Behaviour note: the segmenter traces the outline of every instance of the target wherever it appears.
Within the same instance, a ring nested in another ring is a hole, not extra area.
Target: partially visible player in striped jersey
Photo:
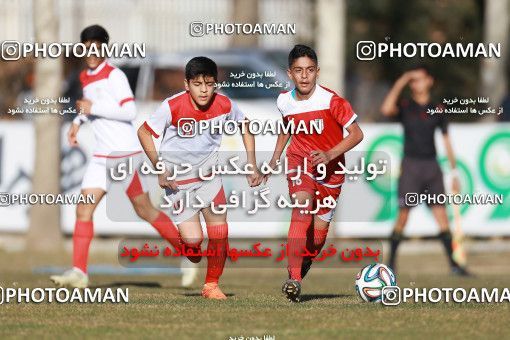
[[[319,72],[317,56],[312,48],[302,45],[296,45],[289,53],[287,74],[296,87],[291,91],[283,93],[277,98],[277,106],[286,122],[293,122],[296,126],[304,121],[308,127],[310,121],[321,120],[323,129],[320,133],[308,134],[301,132],[293,135],[287,134],[279,134],[270,166],[275,168],[289,139],[291,139],[286,155],[290,172],[287,176],[290,195],[296,194],[295,199],[301,204],[309,203],[307,208],[293,208],[288,236],[288,279],[283,285],[282,290],[290,301],[299,302],[302,278],[306,275],[312,264],[312,258],[299,256],[305,247],[312,253],[319,253],[324,245],[334,210],[322,207],[315,215],[302,213],[302,210],[314,210],[318,201],[331,197],[337,202],[345,176],[334,172],[342,169],[337,163],[345,163],[344,154],[363,140],[363,134],[356,121],[357,116],[353,111],[350,104],[334,92],[316,83]],[[299,166],[303,168],[305,161],[311,174],[303,174],[295,180],[291,179]],[[322,179],[318,179],[317,166],[322,163],[326,168],[326,176]],[[347,137],[343,137],[344,128],[348,133]]]
[[[143,154],[132,123],[136,115],[136,109],[133,95],[126,76],[121,70],[110,65],[106,59],[92,55],[86,57],[87,69],[80,74],[80,80],[83,90],[83,98],[77,101],[77,108],[83,113],[77,116],[68,132],[68,139],[71,146],[77,146],[77,134],[82,123],[90,122],[95,135],[96,144],[94,153],[83,178],[81,189],[82,195],[93,195],[95,199],[94,204],[79,203],[76,208],[76,219],[73,237],[73,268],[60,275],[51,276],[51,280],[57,285],[81,288],[87,287],[89,280],[87,272],[88,253],[93,234],[93,215],[97,206],[108,190],[112,181],[107,168],[107,161],[126,161],[132,156],[134,169],[139,169]],[[178,230],[168,216],[153,207],[148,195],[144,178],[136,171],[121,182],[138,216],[151,224],[167,240],[176,248],[181,247]],[[106,30],[97,24],[86,28],[81,33],[81,41],[88,49],[93,43],[99,48],[101,44],[108,44],[109,36]]]
[[[208,238],[207,257],[207,271],[202,293],[205,298],[222,300],[227,298],[218,285],[219,279],[223,271],[228,249],[228,236],[227,213],[214,211],[212,205],[225,204],[225,196],[221,178],[218,174],[208,181],[198,175],[198,170],[207,176],[218,161],[218,151],[223,136],[216,131],[209,129],[201,133],[195,129],[197,122],[204,121],[216,126],[228,120],[244,124],[249,123],[235,103],[225,96],[215,92],[215,86],[217,79],[217,66],[211,59],[204,57],[195,57],[188,62],[185,68],[184,91],[164,100],[160,106],[138,130],[138,135],[143,148],[156,168],[160,156],[165,164],[166,172],[159,175],[159,185],[166,190],[167,197],[172,203],[169,214],[178,227],[187,252],[191,250],[198,254],[201,250],[203,234],[200,218],[200,212],[205,220]],[[248,164],[252,165],[254,172],[247,177],[250,187],[258,186],[263,179],[256,166],[254,136],[248,131],[242,135],[246,151]],[[184,163],[191,165],[192,170],[185,174],[181,174],[174,179],[170,178],[173,167],[181,168]],[[156,151],[153,138],[158,138],[162,136],[159,153]],[[196,256],[192,261],[197,262],[201,261],[201,256]],[[202,204],[195,204],[198,200]]]

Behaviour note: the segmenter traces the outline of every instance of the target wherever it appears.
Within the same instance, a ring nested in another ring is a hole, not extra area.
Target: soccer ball
[[[381,302],[382,288],[386,286],[396,286],[396,277],[392,270],[386,265],[378,263],[374,263],[363,268],[356,276],[355,287],[358,294],[365,302]]]

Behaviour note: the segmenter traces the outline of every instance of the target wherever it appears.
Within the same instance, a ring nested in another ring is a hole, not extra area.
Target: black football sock
[[[452,236],[450,232],[451,231],[441,231],[438,236],[442,242],[447,253],[447,254],[449,261],[451,267],[458,267],[458,264],[454,261],[453,257]]]
[[[394,231],[391,236],[390,239],[391,247],[390,252],[389,267],[393,270],[395,271],[395,265],[397,249],[403,237],[401,232],[398,232]]]

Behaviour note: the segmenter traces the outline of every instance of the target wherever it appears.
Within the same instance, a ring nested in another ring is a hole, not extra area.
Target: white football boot
[[[181,270],[182,274],[181,281],[181,286],[185,288],[192,286],[196,279],[198,274],[198,270],[197,265],[186,258],[183,258],[181,262]]]
[[[66,271],[61,275],[54,275],[49,278],[53,283],[59,287],[83,288],[87,288],[89,281],[88,275],[78,268],[75,267]]]

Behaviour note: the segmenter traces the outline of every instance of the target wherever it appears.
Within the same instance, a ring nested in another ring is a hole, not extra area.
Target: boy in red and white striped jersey
[[[83,91],[83,98],[77,101],[77,107],[82,113],[75,118],[68,132],[68,139],[71,146],[77,146],[77,134],[81,125],[85,122],[90,122],[95,135],[96,144],[94,153],[83,178],[81,189],[82,195],[93,195],[95,199],[94,204],[78,203],[76,210],[76,221],[73,236],[73,268],[62,275],[51,276],[51,280],[57,285],[83,288],[88,285],[87,265],[89,248],[93,235],[93,215],[97,206],[108,190],[112,182],[108,171],[107,160],[115,162],[123,162],[132,157],[134,168],[139,170],[143,154],[132,122],[137,114],[133,95],[126,76],[121,70],[110,65],[104,57],[91,55],[86,57],[87,68],[79,75]],[[168,217],[151,204],[144,179],[137,170],[121,182],[138,216],[151,224],[167,240],[176,248],[181,246],[180,236],[176,227]],[[99,25],[93,25],[84,29],[81,34],[81,41],[88,49],[94,43],[99,51],[100,44],[108,44],[109,38],[107,31]]]
[[[226,299],[225,295],[217,285],[223,271],[228,249],[228,226],[225,212],[218,213],[210,206],[226,203],[221,177],[217,174],[212,180],[204,180],[197,175],[198,170],[206,174],[218,163],[218,151],[223,135],[210,129],[199,133],[194,129],[199,121],[209,121],[210,126],[218,126],[228,120],[244,124],[249,123],[235,103],[225,96],[214,92],[217,79],[217,66],[211,59],[204,57],[195,57],[188,62],[185,69],[184,91],[164,100],[160,106],[138,130],[138,135],[143,148],[155,167],[160,156],[165,164],[166,172],[159,175],[159,185],[166,190],[168,199],[173,203],[170,215],[179,228],[182,239],[187,248],[200,254],[203,233],[200,221],[200,213],[205,220],[208,238],[207,257],[207,271],[202,294],[205,298],[216,299]],[[248,182],[251,187],[259,185],[263,179],[256,166],[254,136],[248,132],[242,135],[248,162],[253,167],[253,173],[248,176]],[[182,167],[185,163],[191,166],[191,172],[169,179],[170,169]],[[194,201],[198,197],[202,204],[185,205],[185,197],[191,197]],[[156,151],[153,139],[162,136],[159,153]],[[193,260],[198,263],[202,258],[198,256]]]
[[[350,150],[363,139],[363,134],[356,121],[357,116],[353,111],[350,104],[334,92],[316,83],[319,72],[317,57],[314,50],[304,45],[296,45],[291,51],[288,58],[289,68],[287,72],[296,87],[292,91],[283,93],[278,97],[277,106],[286,122],[292,121],[297,127],[301,121],[307,124],[313,120],[321,120],[323,128],[320,133],[309,134],[302,132],[293,135],[286,153],[290,172],[287,176],[290,196],[294,194],[300,205],[308,202],[308,211],[314,210],[317,201],[330,197],[337,201],[344,179],[344,174],[335,174],[336,170],[342,169],[337,163],[345,163],[344,153]],[[325,242],[330,222],[334,213],[334,209],[321,207],[315,215],[304,213],[302,208],[293,208],[288,236],[289,257],[288,262],[289,278],[281,288],[289,300],[297,302],[301,291],[301,281],[311,267],[312,259],[297,255],[306,247],[311,253],[320,252]],[[270,166],[275,168],[290,137],[290,134],[279,134]],[[306,173],[293,180],[298,167],[304,168],[305,161],[308,169],[312,169],[310,174]],[[324,164],[326,169],[324,178],[318,178],[317,168],[318,164]],[[348,130],[348,136],[343,137],[343,129]]]

